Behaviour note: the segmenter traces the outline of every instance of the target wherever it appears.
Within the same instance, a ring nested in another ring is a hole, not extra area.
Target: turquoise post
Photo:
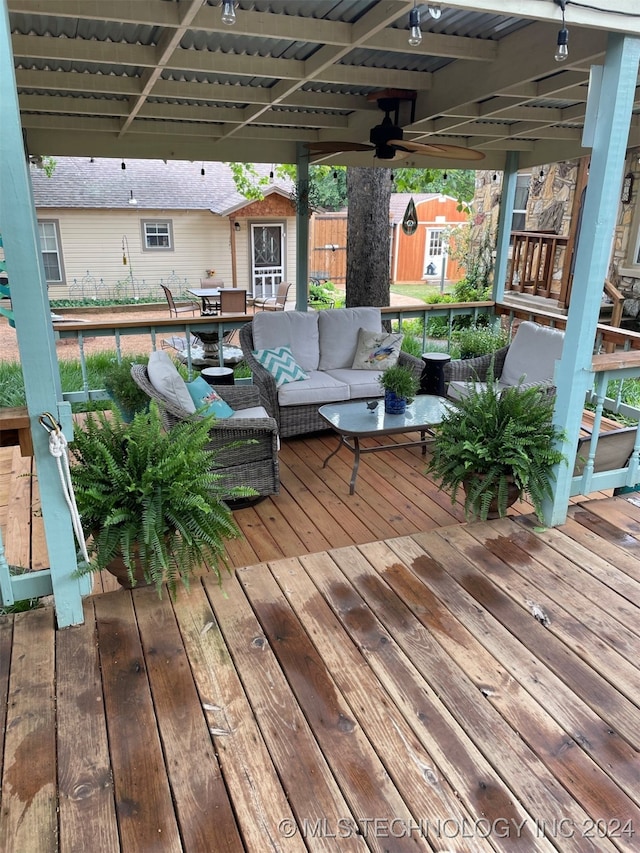
[[[515,151],[508,151],[506,157],[501,199],[499,210],[496,244],[496,260],[494,268],[493,295],[494,301],[498,302],[502,300],[504,296],[507,271],[511,229],[519,163],[519,153]]]
[[[604,283],[608,268],[635,93],[640,55],[640,39],[610,33],[605,61],[596,122],[588,185],[586,193],[562,357],[556,368],[557,393],[554,422],[567,433],[561,449],[569,460],[575,458],[585,395],[594,380],[591,368],[593,349]],[[565,522],[570,492],[572,465],[561,465],[556,468],[556,481],[553,500],[544,505],[544,521],[550,526]]]
[[[308,295],[308,281],[309,271],[308,267],[309,221],[309,203],[308,199],[309,181],[309,153],[300,142],[297,146],[297,200],[296,223],[296,310],[307,311]]]
[[[0,135],[0,229],[2,233],[19,349],[26,391],[27,408],[29,412],[46,538],[51,568],[51,582],[59,627],[83,623],[82,594],[89,591],[88,579],[81,580],[71,577],[76,567],[76,550],[70,517],[54,457],[49,453],[48,434],[38,421],[39,416],[48,411],[62,424],[68,441],[72,436],[70,405],[62,401],[59,373],[28,165],[21,124],[12,52],[7,1],[3,0],[0,12],[0,100],[2,104],[3,126]]]

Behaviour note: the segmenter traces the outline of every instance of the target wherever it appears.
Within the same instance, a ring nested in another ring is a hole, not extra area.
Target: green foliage
[[[261,187],[266,187],[270,181],[269,177],[259,175],[254,165],[250,163],[243,163],[231,162],[227,164],[230,168],[237,191],[247,199],[256,200],[260,200],[264,197],[262,192]]]
[[[409,333],[405,333],[403,338],[401,347],[402,351],[414,356],[420,358],[422,354],[422,336],[420,335],[419,337]]]
[[[468,170],[414,169],[400,168],[393,171],[395,192],[432,193],[438,193],[450,196],[457,199],[461,209],[466,208],[466,204],[473,199],[475,190],[475,171]]]
[[[72,447],[74,463],[71,472],[78,507],[85,530],[92,534],[90,549],[91,563],[79,566],[78,574],[102,570],[118,555],[122,555],[131,583],[135,583],[134,568],[139,561],[147,581],[154,584],[160,595],[165,582],[174,598],[179,580],[188,588],[191,574],[206,563],[221,578],[220,566],[226,566],[223,540],[241,535],[223,498],[247,497],[256,494],[252,489],[223,487],[220,476],[213,469],[216,453],[207,448],[212,417],[196,418],[176,424],[168,433],[164,431],[157,404],[152,402],[148,411],[136,414],[131,424],[125,424],[118,416],[89,415],[83,429],[77,429]]]
[[[454,339],[459,346],[461,358],[470,358],[489,354],[505,346],[509,343],[508,333],[501,329],[483,325],[473,325],[465,329],[462,329],[454,333]]]
[[[435,427],[436,438],[426,473],[433,474],[441,486],[449,490],[453,504],[461,487],[465,492],[464,508],[467,517],[487,518],[491,501],[497,496],[499,516],[506,515],[508,478],[512,477],[518,488],[529,496],[537,516],[541,520],[543,500],[552,498],[553,466],[567,459],[554,446],[564,435],[552,424],[553,398],[534,387],[522,389],[515,385],[500,391],[495,381],[490,378],[484,387],[469,383],[468,396],[459,401],[453,401],[441,424]]]
[[[419,380],[411,369],[398,363],[385,369],[379,377],[379,382],[384,391],[392,391],[399,397],[407,399],[412,399],[415,395],[419,387]]]
[[[126,305],[133,308],[140,304],[153,304],[159,302],[158,297],[148,296],[136,298],[133,304],[130,297],[101,299],[88,297],[73,299],[54,299],[50,300],[50,308],[55,309],[75,307],[110,307],[116,305]],[[129,284],[129,280],[125,280],[124,284]]]
[[[450,256],[464,267],[465,271],[464,277],[452,287],[452,293],[456,301],[482,301],[490,298],[494,264],[494,246],[491,232],[486,228],[476,240],[469,227],[462,228],[458,227],[451,232],[450,245]]]
[[[122,359],[119,363],[116,357],[111,359],[103,372],[103,380],[105,388],[115,402],[124,418],[130,418],[135,412],[144,411],[148,407],[149,398],[146,394],[134,381],[131,375],[131,367],[132,363],[148,364],[148,356],[137,357],[134,361],[130,359]]]

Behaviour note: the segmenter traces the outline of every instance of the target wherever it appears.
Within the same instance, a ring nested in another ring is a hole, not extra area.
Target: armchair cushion
[[[560,330],[525,320],[519,326],[513,341],[509,347],[500,378],[501,383],[505,385],[516,385],[521,381],[527,384],[553,382],[555,362],[561,357],[564,333]]]
[[[202,376],[198,376],[193,380],[185,385],[198,411],[204,409],[203,413],[208,415],[212,414],[221,419],[229,418],[234,414],[234,410],[220,396]]]
[[[169,355],[164,350],[157,350],[150,354],[147,369],[149,380],[154,388],[161,394],[187,413],[192,414],[196,411],[196,407],[183,379]]]

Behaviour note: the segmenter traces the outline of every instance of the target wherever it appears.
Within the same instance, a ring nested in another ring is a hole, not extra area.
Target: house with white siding
[[[51,177],[35,164],[30,167],[46,281],[50,299],[127,297],[133,299],[157,294],[162,299],[161,283],[168,284],[177,296],[213,274],[227,285],[246,289],[251,296],[272,296],[281,280],[292,280],[295,275],[295,203],[290,199],[289,186],[276,178],[263,188],[262,200],[248,200],[236,190],[230,167],[224,163],[81,157],[58,157]],[[259,174],[268,176],[270,167],[257,167]]]

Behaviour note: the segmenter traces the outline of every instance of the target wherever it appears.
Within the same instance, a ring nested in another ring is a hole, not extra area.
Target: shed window
[[[173,251],[172,222],[165,220],[150,220],[143,222],[143,249],[150,251],[158,250]]]
[[[57,221],[53,220],[50,221],[38,220],[38,228],[45,275],[45,278],[48,283],[57,283],[59,284],[63,282],[62,266],[62,261],[60,253],[60,241]]]

